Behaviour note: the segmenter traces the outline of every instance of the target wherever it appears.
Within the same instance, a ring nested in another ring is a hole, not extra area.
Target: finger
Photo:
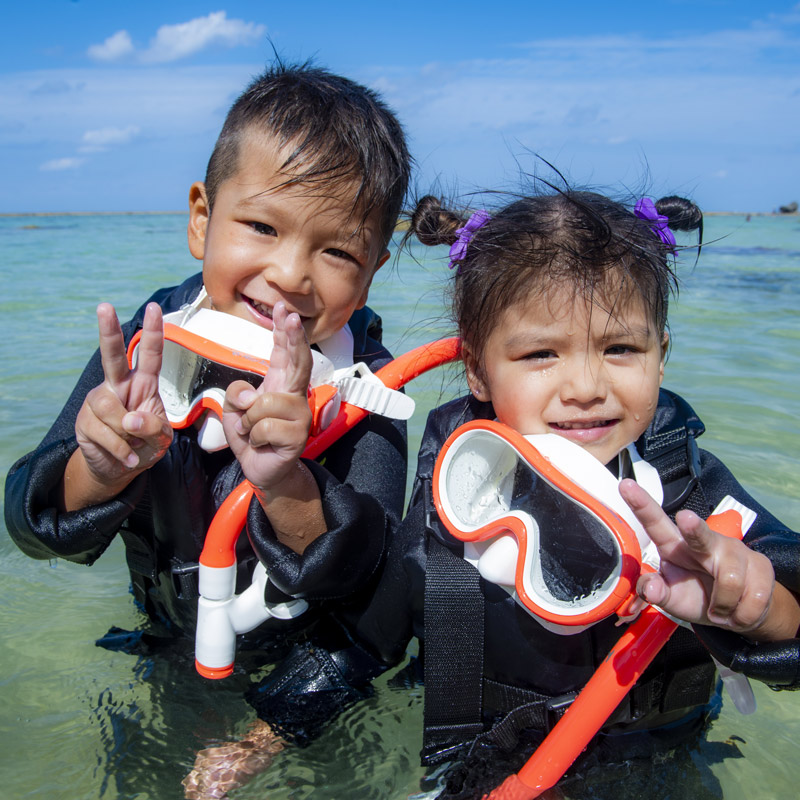
[[[139,342],[137,354],[137,372],[157,379],[161,368],[163,349],[163,321],[161,309],[156,303],[149,303],[146,309],[143,323],[142,334]]]
[[[134,437],[139,441],[135,443],[131,439],[131,444],[135,449],[147,444],[155,450],[161,450],[167,448],[173,437],[172,429],[168,422],[159,415],[147,412],[138,411],[126,414],[121,420],[122,428],[129,436]]]
[[[267,419],[274,419],[298,424],[305,433],[306,440],[311,422],[311,413],[305,396],[271,392],[266,394],[258,394],[252,404],[242,415],[240,422],[239,433],[247,433],[261,421]]]
[[[116,435],[124,437],[125,432],[121,422],[127,410],[118,396],[108,384],[104,383],[94,389],[87,394],[84,405],[99,422],[114,431]]]
[[[275,450],[291,449],[301,451],[307,441],[307,433],[298,421],[269,417],[258,421],[250,429],[248,435],[250,445],[255,448],[270,447]]]
[[[639,598],[646,603],[653,605],[660,606],[666,605],[669,601],[669,588],[662,575],[658,573],[648,573],[641,575],[637,583],[636,591]]]
[[[775,587],[775,577],[773,567],[769,559],[761,554],[749,551],[746,585],[740,602],[730,616],[732,624],[736,629],[745,631],[754,629],[763,623],[769,612]]]
[[[748,569],[746,546],[741,543],[718,535],[720,540],[715,546],[714,563],[712,568],[713,586],[710,594],[707,615],[711,622],[718,625],[730,625],[730,618],[742,601],[745,593]]]
[[[313,366],[313,359],[299,315],[295,313],[288,313],[283,302],[278,302],[273,311],[273,349],[270,360],[270,367],[259,391],[288,393],[306,396]]]
[[[633,479],[625,479],[619,483],[619,492],[621,496],[631,509],[652,541],[660,548],[664,546],[676,546],[682,543],[682,538],[676,526],[669,518],[658,503],[641,487]]]
[[[231,382],[226,391],[223,407],[223,412],[247,411],[259,395],[257,393],[250,384],[242,380]]]
[[[110,385],[116,388],[127,378],[130,372],[121,328],[115,311],[112,305],[107,303],[102,303],[97,308],[100,350],[103,369],[106,379]]]
[[[102,419],[97,417],[87,403],[82,410],[76,423],[76,438],[82,446],[90,446],[104,452],[110,460],[116,461],[130,469],[135,468],[139,463],[139,457],[134,451],[126,436],[110,426]]]

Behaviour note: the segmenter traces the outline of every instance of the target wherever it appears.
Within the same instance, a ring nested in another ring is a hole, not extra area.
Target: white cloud
[[[108,127],[86,131],[82,138],[83,146],[80,148],[81,152],[97,152],[106,150],[110,145],[116,145],[125,144],[137,136],[140,131],[138,126],[131,125],[124,128]]]
[[[83,163],[84,159],[71,157],[61,158],[51,160],[44,163],[40,166],[40,171],[62,171],[71,169],[75,169]]]
[[[105,62],[118,61],[134,54],[140,63],[168,63],[187,57],[209,47],[218,46],[230,48],[253,44],[266,34],[266,26],[237,19],[228,19],[225,11],[219,11],[183,23],[161,26],[151,40],[147,49],[139,50],[135,48],[128,32],[124,30],[119,31],[100,44],[90,46],[87,52],[92,59]]]
[[[230,48],[242,45],[248,45],[260,39],[266,33],[266,26],[237,19],[227,19],[226,12],[220,11],[176,25],[165,25],[159,28],[148,49],[141,53],[141,61],[151,63],[160,63],[174,61],[193,54],[210,46],[219,45]]]
[[[93,60],[110,62],[119,60],[133,53],[134,47],[129,34],[126,30],[121,30],[106,39],[102,44],[96,45],[92,45],[88,48],[87,53]]]

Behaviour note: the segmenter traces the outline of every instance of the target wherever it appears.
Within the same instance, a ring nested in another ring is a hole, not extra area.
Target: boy
[[[257,500],[250,509],[248,531],[256,554],[266,562],[274,589],[311,601],[336,599],[357,592],[375,571],[383,553],[386,530],[401,516],[406,470],[405,425],[372,415],[325,453],[325,466],[300,460],[311,422],[305,395],[312,361],[308,344],[321,347],[347,324],[353,335],[353,358],[375,369],[391,358],[380,344],[380,322],[365,306],[372,277],[389,256],[387,248],[408,184],[410,161],[400,123],[372,91],[319,68],[277,65],[253,82],[232,106],[210,160],[205,183],[195,183],[190,190],[189,248],[204,268],[180,286],[161,289],[121,328],[110,305],[99,306],[100,347],[41,445],[14,465],[6,482],[6,525],[17,546],[33,558],[60,558],[91,565],[119,532],[123,536],[136,602],[169,633],[194,631],[197,601],[197,562],[207,527],[220,501],[246,477],[255,487]],[[205,291],[204,306],[256,323],[274,332],[273,368],[257,392],[245,384],[233,384],[226,397],[225,432],[230,449],[209,453],[199,448],[195,428],[172,432],[157,390],[163,340],[161,316],[196,300]],[[255,557],[247,542],[241,543],[237,592],[249,583]],[[137,369],[129,370],[124,351],[134,333],[143,330]],[[270,620],[252,634],[257,643],[268,643],[287,623]]]

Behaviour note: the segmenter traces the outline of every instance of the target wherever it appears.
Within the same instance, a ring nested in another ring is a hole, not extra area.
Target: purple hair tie
[[[659,214],[653,201],[647,197],[642,197],[636,204],[634,210],[634,214],[639,218],[649,222],[654,232],[674,255],[676,251],[676,240],[673,233],[670,229],[668,223],[668,217]]]
[[[451,247],[449,253],[449,268],[453,269],[458,262],[462,261],[465,257],[468,246],[477,231],[491,219],[490,215],[484,210],[480,210],[473,213],[464,226],[456,230],[456,240]]]

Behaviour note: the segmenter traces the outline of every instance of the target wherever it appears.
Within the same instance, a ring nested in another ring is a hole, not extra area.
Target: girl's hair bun
[[[655,204],[658,213],[668,218],[669,227],[674,230],[687,231],[697,230],[702,227],[703,215],[698,206],[689,200],[675,195],[671,195],[657,200]]]
[[[463,220],[455,213],[442,207],[440,198],[431,195],[427,195],[419,200],[411,216],[410,223],[410,232],[414,234],[422,244],[430,246],[445,244],[453,244],[456,239],[456,229],[464,224]]]

